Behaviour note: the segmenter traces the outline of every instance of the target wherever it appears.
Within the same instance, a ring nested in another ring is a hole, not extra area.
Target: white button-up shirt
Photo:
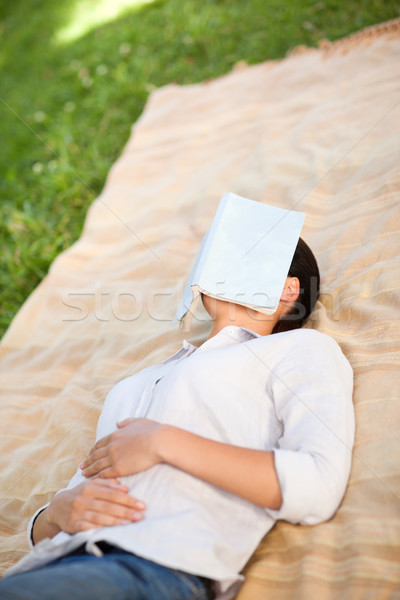
[[[181,349],[162,364],[150,367],[118,383],[107,396],[98,424],[97,439],[113,432],[118,421],[133,417],[144,417],[185,429],[206,438],[248,448],[274,451],[275,465],[284,502],[278,511],[262,508],[167,464],[159,464],[141,473],[119,479],[129,487],[131,495],[146,502],[147,508],[144,520],[131,524],[94,529],[73,535],[61,532],[52,539],[40,542],[15,570],[30,568],[64,554],[84,543],[88,552],[99,554],[96,542],[105,541],[164,565],[216,580],[218,593],[229,597],[240,578],[239,573],[263,537],[273,526],[277,519],[312,525],[331,517],[342,500],[349,474],[354,433],[352,394],[352,370],[336,342],[315,330],[302,329],[262,337],[242,328],[231,326],[225,328],[198,348],[185,341]],[[76,485],[84,480],[79,468],[68,487]]]

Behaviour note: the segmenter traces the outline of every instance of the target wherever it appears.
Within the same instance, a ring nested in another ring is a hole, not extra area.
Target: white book
[[[232,193],[226,193],[222,197],[210,229],[203,240],[173,322],[181,321],[186,328],[189,324],[201,294],[240,304],[267,314],[273,314],[277,309],[305,217],[304,213],[279,208],[245,198]]]

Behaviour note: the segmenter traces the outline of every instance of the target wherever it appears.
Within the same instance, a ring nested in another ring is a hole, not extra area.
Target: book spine
[[[211,227],[207,235],[204,246],[201,259],[198,264],[196,269],[194,280],[196,284],[200,283],[201,274],[205,265],[207,261],[222,218],[227,203],[231,195],[230,193],[225,193],[222,197],[220,201]]]

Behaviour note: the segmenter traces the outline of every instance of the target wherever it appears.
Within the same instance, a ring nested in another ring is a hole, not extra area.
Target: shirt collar
[[[194,352],[199,350],[203,351],[208,349],[241,343],[245,342],[260,336],[260,335],[246,328],[231,325],[224,328],[214,336],[206,341],[198,347],[184,339],[181,347],[175,354],[163,361],[164,365],[172,361],[186,357]]]
[[[184,340],[183,347],[191,351],[198,350],[205,351],[203,350],[246,342],[260,336],[256,333],[246,328],[231,325],[223,328],[214,336],[205,341],[200,347],[197,347]]]

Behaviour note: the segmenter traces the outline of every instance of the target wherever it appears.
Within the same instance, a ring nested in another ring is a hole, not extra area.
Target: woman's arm
[[[165,425],[146,419],[129,419],[119,424],[118,430],[98,441],[90,452],[88,457],[81,465],[84,476],[89,477],[112,478],[140,472],[160,463],[165,463],[182,470],[196,477],[230,492],[260,506],[278,510],[282,503],[281,491],[274,463],[274,455],[272,451],[254,450],[213,441],[176,427]]]
[[[144,516],[143,511],[146,505],[128,495],[128,488],[122,485],[115,479],[97,479],[88,480],[72,488],[64,490],[55,495],[50,503],[35,519],[32,530],[32,542],[35,544],[45,537],[53,537],[62,530],[71,534],[81,531],[106,526],[125,524],[141,520]]]

